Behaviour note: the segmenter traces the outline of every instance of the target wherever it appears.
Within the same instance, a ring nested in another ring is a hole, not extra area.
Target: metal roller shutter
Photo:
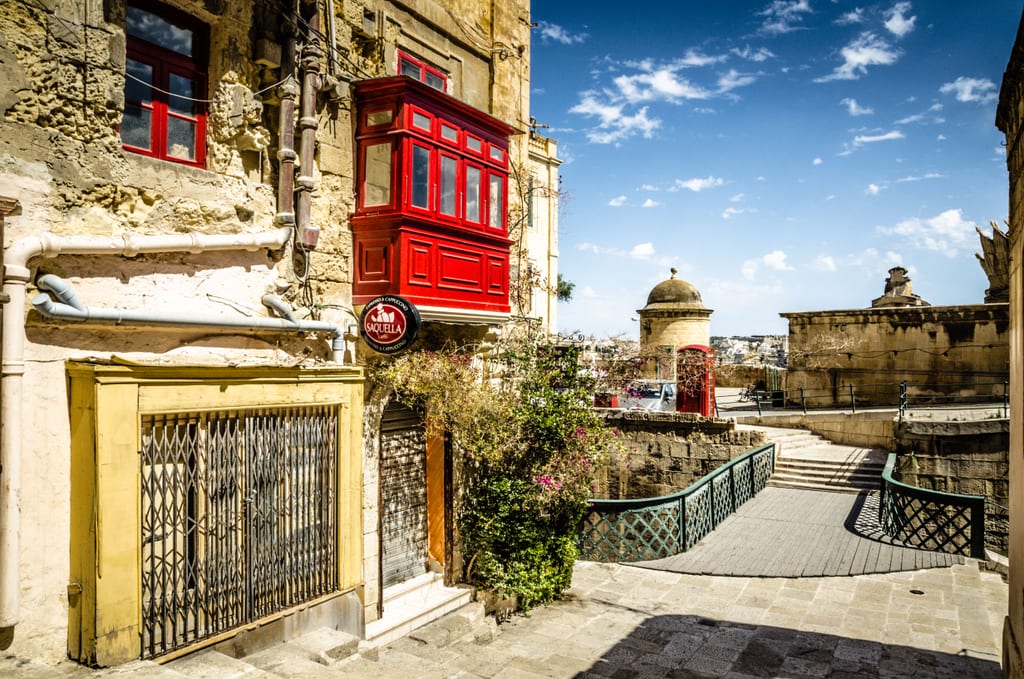
[[[382,577],[384,587],[400,583],[427,572],[426,444],[425,432],[421,416],[402,404],[391,403],[386,410],[381,421],[381,498]]]

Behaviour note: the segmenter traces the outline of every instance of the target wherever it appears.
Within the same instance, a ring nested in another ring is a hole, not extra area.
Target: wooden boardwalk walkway
[[[688,552],[662,559],[631,564],[637,566],[680,573],[758,577],[805,577],[854,575],[946,567],[967,561],[961,556],[907,547],[882,534],[878,521],[878,492],[847,493],[776,487],[767,487],[741,507]]]

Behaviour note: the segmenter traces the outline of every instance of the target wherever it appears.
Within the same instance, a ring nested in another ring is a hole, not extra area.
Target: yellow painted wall
[[[68,650],[73,659],[104,666],[127,662],[140,656],[141,603],[141,534],[139,460],[139,425],[142,415],[161,412],[187,412],[312,404],[337,404],[339,410],[337,504],[339,592],[352,590],[362,585],[361,548],[362,372],[353,368],[285,368],[135,367],[73,363],[68,367],[72,400],[71,582],[81,593],[70,597]]]

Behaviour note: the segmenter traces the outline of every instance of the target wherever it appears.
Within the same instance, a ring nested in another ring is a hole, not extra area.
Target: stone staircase
[[[850,492],[879,489],[881,484],[881,474],[885,464],[887,452],[883,450],[862,448],[835,444],[807,430],[763,427],[753,427],[765,432],[768,440],[776,443],[775,471],[768,484],[772,486]]]
[[[320,628],[292,640],[237,658],[212,648],[190,654],[162,665],[151,663],[136,663],[135,676],[177,679],[181,677],[219,679],[270,679],[278,677],[297,677],[380,676],[383,669],[377,662],[380,647],[397,642],[400,638],[393,638],[388,641],[363,641],[353,635],[327,628]],[[471,602],[429,623],[405,633],[400,639],[404,643],[439,649],[461,642],[488,643],[498,633],[494,616],[486,616],[483,602]],[[420,659],[419,671],[429,674],[427,660]]]

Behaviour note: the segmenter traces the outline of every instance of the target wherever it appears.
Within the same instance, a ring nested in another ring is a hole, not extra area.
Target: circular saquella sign
[[[418,310],[411,302],[397,295],[383,295],[373,299],[365,305],[360,318],[360,328],[362,339],[375,351],[386,354],[396,354],[410,347],[417,337],[421,326],[421,321]]]

